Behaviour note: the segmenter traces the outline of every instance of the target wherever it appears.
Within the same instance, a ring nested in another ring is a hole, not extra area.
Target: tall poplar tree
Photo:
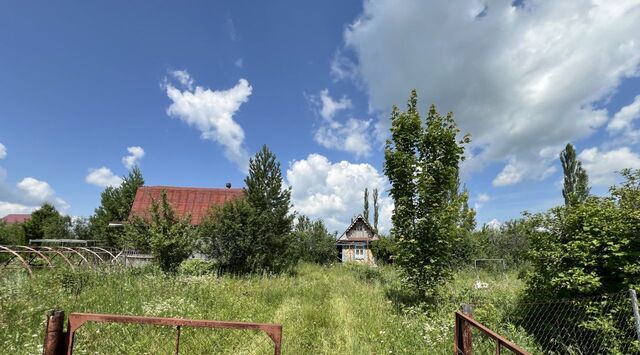
[[[588,176],[580,161],[577,158],[576,151],[573,145],[569,143],[560,154],[560,159],[564,175],[564,184],[562,192],[566,206],[574,205],[584,202],[589,195],[590,191],[588,180]]]
[[[364,191],[363,213],[363,216],[366,221],[369,222],[369,205],[368,192],[368,188],[365,188]]]
[[[444,116],[438,113],[434,105],[430,107],[423,126],[417,107],[417,93],[413,89],[406,111],[402,112],[394,105],[391,115],[391,139],[386,142],[384,170],[391,184],[390,195],[394,200],[395,207],[392,216],[393,228],[392,232],[397,241],[396,261],[403,270],[409,281],[425,296],[437,285],[446,280],[450,275],[450,261],[454,251],[454,246],[459,236],[459,223],[461,206],[465,195],[459,191],[459,165],[464,159],[464,145],[470,142],[470,136],[466,135],[459,141],[457,137],[459,130],[451,113]]]
[[[373,200],[374,216],[373,214],[374,222],[374,229],[377,234],[378,230],[379,211],[378,196],[378,189],[374,187],[373,192]]]

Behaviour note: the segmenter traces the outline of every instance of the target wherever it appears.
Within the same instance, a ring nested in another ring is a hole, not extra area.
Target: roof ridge
[[[158,185],[148,186],[144,185],[139,188],[152,188],[159,189],[157,188],[166,189],[176,189],[185,190],[189,189],[194,190],[216,190],[229,191],[242,190],[245,188],[237,188],[215,187],[192,187],[176,186],[162,185]]]

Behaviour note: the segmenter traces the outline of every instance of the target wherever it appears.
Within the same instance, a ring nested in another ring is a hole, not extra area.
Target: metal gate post
[[[638,301],[636,292],[634,289],[630,289],[629,291],[631,299],[632,304],[632,308],[635,321],[635,326],[637,339],[640,341],[640,314],[638,305]]]
[[[64,354],[65,349],[64,315],[64,311],[58,310],[52,310],[47,318],[47,323],[45,329],[45,337],[43,349],[43,355],[59,355]]]

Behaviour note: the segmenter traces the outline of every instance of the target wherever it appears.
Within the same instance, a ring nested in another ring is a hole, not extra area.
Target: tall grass
[[[515,297],[521,285],[514,277],[499,282],[491,293],[473,289],[474,275],[470,272],[459,272],[453,281],[440,292],[440,302],[426,311],[421,307],[398,306],[397,300],[412,298],[403,289],[397,271],[392,267],[369,268],[352,265],[320,266],[304,264],[298,267],[296,274],[288,276],[217,277],[213,276],[168,276],[152,269],[111,269],[99,271],[41,271],[31,278],[23,274],[13,273],[0,278],[0,346],[3,352],[15,354],[37,354],[41,349],[46,310],[57,308],[70,312],[87,312],[274,323],[283,324],[283,354],[329,354],[450,353],[452,349],[453,313],[463,298],[480,297],[496,300]],[[174,332],[170,329],[151,329],[141,326],[120,327],[93,325],[81,328],[78,333],[78,353],[171,353]],[[210,331],[186,332],[180,340],[189,349],[185,353],[211,353],[214,346],[217,351],[243,353],[269,353],[269,340],[261,335],[238,332]]]

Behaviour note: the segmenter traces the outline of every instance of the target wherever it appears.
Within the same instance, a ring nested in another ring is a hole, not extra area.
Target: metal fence
[[[473,318],[497,333],[533,354],[640,354],[640,316],[637,311],[636,291],[632,291],[582,298],[546,301],[525,301],[514,303],[475,303],[465,305]],[[476,348],[485,348],[495,342],[481,333],[471,337]],[[486,353],[482,351],[474,353]]]
[[[54,311],[49,315],[45,332],[44,355],[56,355],[77,353],[88,354],[165,354],[169,353],[200,354],[204,353],[219,354],[281,354],[282,326],[277,324],[235,322],[170,318],[129,316],[86,313],[71,313],[68,318],[67,332],[63,330],[64,312]]]

